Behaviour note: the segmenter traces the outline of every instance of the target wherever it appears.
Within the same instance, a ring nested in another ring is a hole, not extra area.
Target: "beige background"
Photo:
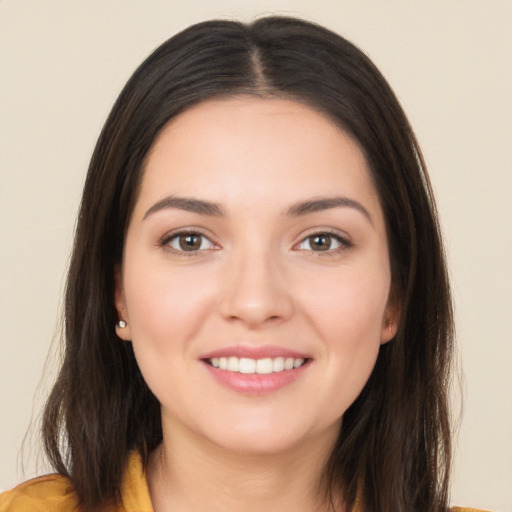
[[[234,17],[250,20],[257,15],[276,12],[297,15],[325,24],[355,42],[371,56],[393,86],[408,113],[423,148],[437,194],[446,240],[456,302],[460,353],[464,369],[465,408],[460,431],[453,487],[453,502],[503,511],[512,511],[512,41],[512,1],[503,0],[367,1],[345,0],[191,0],[184,2],[157,0],[0,0],[0,387],[0,489],[6,489],[23,479],[19,462],[20,447],[32,415],[36,418],[55,366],[49,363],[43,379],[44,361],[58,327],[58,311],[76,211],[87,162],[103,122],[118,92],[137,64],[159,43],[191,23],[213,17]],[[33,476],[38,445],[33,435],[26,444],[27,463],[25,476]]]

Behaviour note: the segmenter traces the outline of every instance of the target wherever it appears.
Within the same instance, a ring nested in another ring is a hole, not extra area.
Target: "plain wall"
[[[453,503],[502,511],[512,511],[512,77],[512,1],[502,0],[432,0],[425,2],[406,0],[243,0],[190,0],[183,2],[156,0],[0,0],[0,483],[3,490],[36,473],[37,436],[31,435],[25,445],[27,465],[22,475],[18,456],[30,420],[37,421],[41,403],[55,373],[51,360],[42,376],[46,356],[59,328],[59,308],[77,207],[89,157],[110,107],[130,74],[152,49],[179,30],[195,22],[214,17],[236,18],[248,21],[259,15],[274,13],[295,15],[324,24],[350,39],[367,52],[388,79],[402,103],[420,140],[435,189],[446,241],[456,307],[460,357],[463,366],[465,402],[454,469]]]

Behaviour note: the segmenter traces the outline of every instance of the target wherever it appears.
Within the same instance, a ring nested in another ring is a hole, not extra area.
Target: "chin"
[[[269,421],[263,424],[252,421],[234,424],[229,427],[225,425],[218,427],[218,436],[212,429],[207,433],[210,441],[225,450],[241,455],[252,456],[264,456],[281,455],[287,452],[299,453],[303,448],[307,451],[307,446],[311,443],[317,444],[320,440],[326,447],[330,451],[336,440],[341,424],[341,420],[323,430],[315,429],[313,430],[305,425],[293,425],[285,419],[277,424],[273,421]]]

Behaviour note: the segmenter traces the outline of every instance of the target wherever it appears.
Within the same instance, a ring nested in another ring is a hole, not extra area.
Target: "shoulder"
[[[78,511],[78,506],[76,496],[68,479],[62,476],[56,474],[52,474],[33,479],[25,482],[19,485],[13,489],[0,495],[0,510],[3,512],[71,512]]]
[[[491,511],[481,510],[483,509],[478,509],[463,507],[452,507],[450,510],[450,512],[489,512]]]
[[[13,489],[4,493],[0,494],[0,512],[80,512],[78,500],[71,483],[67,478],[57,474],[43,476],[24,482]],[[153,512],[141,457],[137,452],[132,452],[128,457],[123,479],[121,491],[122,503],[105,505],[101,509],[105,512]]]

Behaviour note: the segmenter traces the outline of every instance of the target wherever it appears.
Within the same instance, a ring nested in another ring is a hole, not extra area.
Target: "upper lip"
[[[242,344],[238,345],[220,348],[204,354],[199,359],[210,359],[224,357],[241,357],[253,359],[275,358],[277,357],[306,359],[311,358],[308,354],[273,345],[264,345],[258,346]]]

